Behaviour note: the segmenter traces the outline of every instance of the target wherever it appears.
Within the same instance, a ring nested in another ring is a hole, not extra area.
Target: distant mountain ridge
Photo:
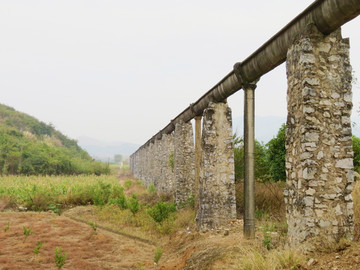
[[[276,136],[282,124],[286,124],[286,117],[278,116],[255,116],[255,138],[260,142],[266,143]],[[243,127],[244,129],[243,121],[243,117],[237,117],[233,119],[233,131],[238,133],[238,135],[243,136]],[[352,117],[352,124],[353,122],[352,129],[353,135],[360,137],[360,117],[355,116]]]
[[[89,137],[85,136],[77,137],[78,144],[88,152],[93,158],[104,161],[112,161],[113,157],[118,154],[122,155],[124,158],[128,157],[138,149],[142,145],[132,143],[124,142],[117,142],[103,141]]]

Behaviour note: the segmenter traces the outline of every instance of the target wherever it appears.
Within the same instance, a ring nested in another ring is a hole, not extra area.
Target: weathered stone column
[[[203,160],[199,186],[199,204],[196,219],[199,230],[204,231],[215,228],[226,228],[227,222],[231,219],[236,219],[236,209],[234,175],[234,161],[233,144],[232,123],[231,110],[226,103],[210,103],[208,107],[203,114],[202,147]]]
[[[202,116],[196,116],[195,119],[195,185],[194,189],[195,205],[195,209],[198,209],[199,201],[199,187],[200,177],[201,157],[202,153],[201,152],[201,122]]]
[[[312,249],[323,241],[335,241],[343,237],[351,239],[353,231],[353,205],[351,193],[353,186],[353,157],[351,124],[350,117],[352,106],[351,81],[351,67],[349,61],[349,39],[342,39],[340,29],[327,36],[323,36],[314,25],[309,25],[306,31],[299,36],[288,50],[287,59],[288,94],[288,114],[286,136],[286,161],[287,187],[284,193],[287,206],[288,238],[290,245],[294,246],[304,242],[308,244],[306,248]]]
[[[161,169],[162,171],[160,158],[161,156],[161,140],[155,140],[153,146],[152,153],[151,153],[153,157],[152,159],[153,163],[151,171],[152,179],[150,184],[152,184],[157,188],[155,189],[160,190],[161,182]]]
[[[193,131],[191,122],[183,123],[176,123],[174,134],[174,153],[173,158],[175,178],[175,200],[178,207],[185,205],[188,201],[194,194],[193,187],[194,189],[194,144]]]
[[[159,191],[163,193],[169,194],[173,194],[174,192],[174,169],[173,169],[170,161],[173,157],[174,149],[173,145],[172,134],[164,134],[162,135],[161,144],[161,155],[159,167],[161,168],[161,173],[159,183]]]

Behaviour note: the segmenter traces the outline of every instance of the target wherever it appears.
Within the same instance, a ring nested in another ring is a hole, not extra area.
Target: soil
[[[56,247],[61,247],[64,252],[67,253],[66,262],[63,269],[138,269],[141,264],[145,267],[153,265],[153,257],[155,250],[154,246],[100,229],[95,230],[87,224],[77,222],[66,217],[47,212],[43,213],[27,212],[4,212],[0,214],[0,269],[57,269],[55,263],[55,251]],[[37,244],[37,240],[44,243],[40,249],[38,255],[33,252]],[[24,227],[31,228],[32,232],[25,240]],[[8,221],[10,222],[9,229],[5,232],[4,228],[8,226]]]
[[[132,269],[137,270],[154,269],[158,270],[195,269],[205,270],[207,269],[218,270],[239,269],[240,258],[246,255],[246,247],[252,247],[262,242],[263,236],[261,232],[257,232],[257,239],[253,241],[245,240],[242,234],[243,223],[240,219],[229,223],[226,230],[213,231],[201,234],[192,228],[187,228],[169,236],[165,236],[160,239],[155,239],[143,237],[139,239],[108,226],[105,222],[97,222],[98,226],[95,231],[88,223],[93,218],[90,206],[82,206],[70,209],[60,216],[51,212],[18,212],[18,208],[11,202],[0,201],[0,270],[11,269],[57,269],[55,262],[55,249],[60,246],[67,255],[66,262],[62,269],[66,270],[75,269]],[[307,262],[299,269],[335,270],[360,269],[360,242],[354,242],[339,249],[335,252],[314,254],[307,255]],[[154,264],[154,256],[157,246],[163,247],[163,254],[158,264]],[[33,253],[38,241],[44,243],[37,254]],[[24,228],[31,228],[32,233],[26,238],[24,234]],[[272,235],[273,241],[277,241],[277,235]],[[134,235],[142,236],[134,229]],[[125,181],[126,177],[120,178],[120,182]]]
[[[304,267],[305,269],[320,270],[350,270],[348,269],[356,270],[360,269],[360,242],[354,242],[343,250],[326,254],[318,254],[309,259],[308,263]]]
[[[204,233],[187,230],[180,231],[168,238],[164,248],[164,253],[158,265],[153,264],[156,244],[152,244],[100,228],[94,229],[86,223],[76,221],[68,217],[48,212],[0,212],[0,269],[57,269],[55,263],[55,249],[60,246],[67,255],[66,262],[62,269],[156,269],[160,270],[183,269],[237,269],[239,265],[239,258],[242,254],[244,245],[250,246],[254,243],[244,239],[241,232],[242,222],[238,220],[229,225],[230,230]],[[360,269],[360,242],[355,242],[341,250],[333,253],[308,255],[309,263],[305,263],[302,269],[312,269],[316,270],[325,269],[337,270]],[[38,241],[44,243],[37,254],[33,253]],[[32,232],[26,239],[24,233],[24,227],[31,228]],[[9,221],[9,228],[5,231]]]

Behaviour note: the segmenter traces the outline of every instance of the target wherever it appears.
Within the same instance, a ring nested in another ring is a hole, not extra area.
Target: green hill
[[[95,162],[86,151],[79,147],[76,141],[68,138],[57,130],[52,126],[40,121],[35,118],[23,113],[17,111],[10,107],[0,104],[0,175],[13,174],[17,174],[32,175],[36,174],[47,175],[72,174],[100,174],[109,172],[108,166],[99,162]]]

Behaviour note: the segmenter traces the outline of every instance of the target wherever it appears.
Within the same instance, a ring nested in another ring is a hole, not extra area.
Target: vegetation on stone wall
[[[72,140],[63,135],[52,126],[39,121],[31,116],[15,111],[13,108],[0,104],[0,175],[13,175],[17,174],[32,175],[40,174],[45,175],[75,174],[98,174],[109,173],[109,167],[105,164],[93,161],[86,151],[80,148],[75,140]]]

